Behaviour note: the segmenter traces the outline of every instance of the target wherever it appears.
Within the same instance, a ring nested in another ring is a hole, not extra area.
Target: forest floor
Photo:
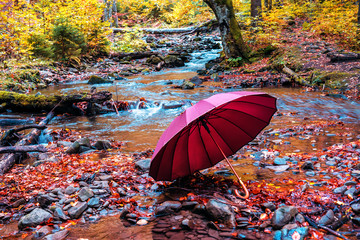
[[[73,142],[81,138],[81,133],[65,129],[51,132],[55,140],[47,145],[48,151],[35,165],[18,164],[8,173],[0,176],[0,239],[46,239],[126,239],[305,239],[336,239],[336,237],[356,239],[360,228],[359,180],[360,174],[359,158],[360,152],[360,139],[349,126],[338,120],[324,120],[265,131],[258,136],[255,144],[249,144],[231,158],[234,164],[240,164],[242,159],[250,156],[258,166],[257,178],[246,181],[251,196],[246,201],[233,196],[229,191],[240,186],[232,180],[217,174],[203,172],[174,182],[155,182],[147,173],[152,150],[131,154],[120,153],[121,143],[112,142],[112,149],[80,154],[67,154],[63,151]],[[334,42],[319,39],[293,25],[283,33],[283,45],[272,55],[253,63],[228,70],[217,64],[210,64],[200,78],[204,81],[214,81],[219,88],[295,86],[294,81],[276,66],[285,64],[308,82],[308,86],[303,87],[305,91],[321,91],[325,94],[350,100],[359,100],[359,79],[360,61],[342,62],[331,62],[327,56],[328,52],[343,52]],[[116,72],[116,77],[155,71],[156,65],[147,64],[145,59],[119,62],[104,58],[95,62],[90,61],[84,70],[61,65],[39,67],[42,81],[51,85],[56,78],[56,84],[87,78],[94,74],[105,77]],[[348,143],[340,143],[308,153],[288,153],[280,151],[278,145],[285,145],[288,139],[311,139],[311,136],[325,136],[335,129],[336,135],[349,139]],[[92,232],[91,226],[109,217],[115,227],[102,225],[103,231]],[[220,162],[212,171],[226,172],[226,165]],[[18,90],[31,92],[27,81]],[[178,46],[185,45],[187,41],[183,36],[178,42]],[[86,231],[81,231],[75,226],[82,226]],[[91,146],[96,141],[90,140]]]

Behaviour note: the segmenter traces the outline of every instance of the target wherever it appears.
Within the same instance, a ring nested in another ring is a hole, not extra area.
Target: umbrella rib
[[[187,138],[186,138],[187,140],[186,148],[187,147],[186,153],[188,154],[186,154],[189,166],[189,170],[190,174],[192,172],[191,169],[191,162],[189,156],[189,140],[191,128],[188,132]]]
[[[237,112],[242,113],[249,116],[257,119],[265,123],[269,123],[268,122],[255,116],[242,111],[237,110],[233,109],[226,109],[220,108],[219,110],[215,111],[210,115],[214,116],[213,115],[220,117],[216,114],[226,111],[233,111]]]
[[[176,152],[175,149],[176,151],[176,146],[181,136],[181,134],[179,134],[178,138],[177,138],[174,146],[173,155],[172,153],[173,157],[172,155],[171,168],[170,169],[171,173],[170,177],[172,180],[172,175],[173,167],[175,152]]]
[[[198,125],[199,134],[202,144],[204,148],[209,161],[211,166],[213,165],[211,161],[210,157],[207,150],[206,151],[206,147],[202,138],[200,128],[201,130],[201,124],[199,121],[197,125]]]
[[[217,129],[213,127],[213,126],[210,122],[206,123],[209,124],[221,138],[222,140],[223,138],[224,143],[228,146],[231,151],[233,152],[237,152],[235,151],[234,151],[224,139],[221,134],[217,131]],[[248,135],[246,132],[245,133]]]

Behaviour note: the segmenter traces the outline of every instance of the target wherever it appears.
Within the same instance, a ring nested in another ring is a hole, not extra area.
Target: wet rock
[[[311,177],[315,176],[315,172],[313,171],[309,171],[305,172],[305,175],[309,177]]]
[[[85,146],[80,146],[79,151],[79,153],[84,153],[92,150],[92,148]]]
[[[100,175],[99,178],[101,181],[109,181],[113,180],[113,179],[112,175]],[[108,188],[108,185],[107,186]]]
[[[301,224],[305,222],[305,219],[303,215],[302,214],[298,214],[295,216],[295,220],[300,223],[301,223]]]
[[[185,209],[193,209],[197,204],[198,206],[198,202],[194,201],[186,201],[188,202],[183,202],[182,204],[182,208]]]
[[[351,219],[353,221],[351,222],[358,226],[360,226],[360,217],[354,217]]]
[[[35,208],[35,209],[30,212],[30,213],[26,215],[21,218],[18,224],[19,229],[22,230],[28,227],[34,227],[43,223],[47,222],[52,216],[52,214],[40,208]]]
[[[163,61],[164,60],[159,57],[160,56],[153,55],[151,56],[147,59],[146,63],[154,65],[156,65]]]
[[[202,84],[203,82],[203,80],[197,76],[194,77],[189,80],[189,81],[195,85],[196,86],[198,86]]]
[[[140,160],[135,163],[135,167],[143,171],[149,171],[150,167],[151,159],[143,159],[145,160]]]
[[[22,205],[26,204],[26,202],[27,202],[25,198],[22,198],[14,202],[11,206],[13,208],[17,208]]]
[[[294,239],[303,240],[308,235],[309,229],[306,227],[300,227],[298,228],[289,230],[287,229],[280,230],[276,231],[274,235],[273,240],[290,240]]]
[[[144,219],[141,219],[137,221],[136,224],[136,225],[143,226],[149,223],[148,222],[148,221]]]
[[[273,216],[271,220],[272,222],[272,224],[275,229],[279,229],[286,225],[287,224],[295,217],[298,212],[297,208],[292,206],[285,206],[280,208],[279,208],[275,211]]]
[[[195,85],[195,84],[189,81],[184,81],[181,86],[181,88],[185,90],[190,89],[194,89]]]
[[[58,200],[48,195],[44,194],[45,195],[41,195],[37,197],[37,202],[39,203],[41,207],[45,208],[54,202],[58,201]]]
[[[326,225],[324,226],[331,224],[334,220],[335,219],[334,216],[334,212],[332,210],[328,210],[324,216],[323,216],[319,219],[318,224],[322,225]]]
[[[184,219],[183,221],[182,219],[181,226],[182,228],[188,230],[189,230],[193,229],[195,225],[193,220],[189,219]]]
[[[45,236],[51,233],[52,232],[52,228],[46,225],[47,226],[44,226],[39,229],[32,235],[32,239],[34,240],[41,239]]]
[[[113,81],[105,79],[101,77],[95,75],[91,75],[93,76],[90,76],[90,78],[88,82],[88,84],[98,84],[113,83]]]
[[[344,192],[344,195],[349,196],[351,196],[353,198],[358,195],[358,191],[355,186],[352,186],[351,188]]]
[[[80,152],[80,144],[78,142],[74,142],[66,151],[67,154],[75,154]]]
[[[66,238],[70,232],[68,232],[70,231],[65,229],[65,230],[60,231],[53,234],[48,235],[44,238],[42,239],[47,240],[61,240],[66,239]]]
[[[88,200],[90,198],[94,196],[94,195],[93,191],[89,188],[87,187],[85,187],[81,189],[78,194],[78,198],[83,202]]]
[[[270,169],[276,172],[283,172],[289,169],[291,167],[288,165],[280,165],[278,166],[267,166],[264,168]]]
[[[315,168],[314,169],[314,165],[311,161],[307,161],[300,167],[304,170],[314,170]]]
[[[201,204],[197,204],[192,211],[194,213],[198,214],[203,215],[207,213],[205,205]]]
[[[166,65],[166,66],[171,67],[181,67],[185,65],[184,61],[177,55],[173,55],[169,54],[170,55],[165,56],[164,61]]]
[[[88,206],[92,208],[96,208],[100,206],[100,199],[97,197],[93,197],[95,198],[91,198],[88,202]]]
[[[176,201],[166,201],[161,204],[156,208],[155,213],[157,215],[165,215],[170,214],[172,213],[180,210],[182,205],[180,202]]]
[[[77,190],[71,185],[69,185],[65,190],[65,194],[70,195],[74,194]]]
[[[353,186],[357,185],[357,182],[353,181],[347,181],[347,183],[346,181],[344,185],[347,186]]]
[[[76,219],[80,217],[82,213],[86,210],[88,206],[86,202],[77,202],[77,204],[69,209],[68,212],[69,216],[73,219]]]
[[[274,165],[286,165],[287,163],[287,161],[283,158],[277,158],[279,157],[275,158],[274,163]]]
[[[344,194],[344,193],[347,189],[347,187],[345,186],[340,186],[342,187],[335,188],[333,191],[333,193],[338,194]]]
[[[359,214],[360,214],[360,204],[352,204],[351,207],[354,213]]]
[[[102,150],[111,149],[111,145],[110,141],[102,140],[98,140],[94,145],[94,147],[98,150]]]
[[[276,209],[276,207],[274,203],[270,202],[266,202],[266,203],[261,204],[261,206],[263,209],[267,209],[266,208],[270,210],[271,211],[277,210]]]
[[[64,212],[62,208],[58,207],[56,207],[54,211],[54,219],[65,221],[69,220],[69,218]]]
[[[224,203],[218,201],[214,199],[211,199],[206,205],[206,209],[210,216],[214,219],[220,222],[225,224],[229,227],[233,228],[236,226],[235,215],[235,214],[232,208],[228,205]]]

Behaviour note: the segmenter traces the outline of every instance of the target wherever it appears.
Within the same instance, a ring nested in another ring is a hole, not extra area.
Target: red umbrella
[[[178,178],[192,174],[199,170],[211,167],[225,158],[232,170],[245,190],[246,199],[248,196],[248,191],[226,157],[232,155],[249,142],[253,140],[269,123],[273,115],[277,111],[276,104],[276,98],[264,93],[255,92],[239,91],[240,92],[220,93],[201,101],[184,111],[180,116],[176,117],[162,135],[159,140],[152,158],[149,174],[156,180],[166,180],[171,181]],[[237,191],[236,195],[240,196]]]

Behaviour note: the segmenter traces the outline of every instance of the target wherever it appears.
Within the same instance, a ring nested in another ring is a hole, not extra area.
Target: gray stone
[[[70,231],[65,229],[65,230],[60,231],[53,234],[48,235],[44,238],[42,239],[45,240],[62,240],[66,239],[66,238],[70,232],[68,232]]]
[[[103,175],[99,176],[99,179],[102,181],[109,181],[113,180],[113,179],[112,175]]]
[[[98,150],[102,150],[111,149],[111,143],[110,141],[102,140],[98,140],[94,145],[94,147]]]
[[[189,81],[194,84],[196,85],[194,86],[198,86],[202,84],[203,82],[204,81],[197,76],[194,77],[189,80]]]
[[[81,189],[78,194],[78,198],[83,202],[88,200],[90,198],[94,196],[94,195],[93,191],[89,188],[87,187],[85,187]]]
[[[151,159],[143,159],[145,160],[140,160],[135,163],[135,167],[143,171],[148,171],[150,168]]]
[[[92,208],[96,208],[100,206],[100,199],[97,197],[93,197],[95,198],[91,198],[88,202],[88,206]]]
[[[275,229],[279,229],[286,225],[287,224],[295,217],[298,212],[297,208],[292,206],[285,206],[280,208],[279,208],[275,211],[273,216],[271,220],[272,222],[272,224]]]
[[[308,171],[304,173],[306,174],[304,175],[311,177],[315,176],[315,172],[313,171]]]
[[[305,219],[303,215],[302,214],[298,214],[295,216],[295,220],[300,223],[301,223],[301,224],[305,222]]]
[[[283,158],[281,158],[277,157],[276,159],[275,157],[274,164],[275,165],[286,165],[287,163],[287,161]]]
[[[360,204],[352,204],[351,207],[354,213],[359,214],[360,214]]]
[[[89,138],[85,137],[86,138],[82,138],[76,141],[77,142],[78,142],[80,146],[84,146],[90,148],[91,148],[91,146]]]
[[[181,223],[181,227],[184,229],[189,230],[193,229],[195,225],[193,220],[189,219],[184,219]]]
[[[338,194],[344,194],[344,193],[347,189],[347,187],[345,186],[340,186],[342,187],[335,188],[333,191],[333,193]]]
[[[76,189],[71,185],[69,185],[65,190],[65,194],[70,195],[74,194],[76,191]]]
[[[157,215],[166,215],[180,210],[182,206],[181,202],[175,201],[166,201],[161,204],[156,208],[155,213]]]
[[[210,199],[206,205],[206,209],[209,214],[213,219],[222,223],[223,223],[229,227],[234,228],[235,228],[236,225],[235,214],[231,206],[228,205],[224,203],[218,201],[214,199]]]
[[[88,82],[88,84],[100,84],[109,83],[113,83],[113,81],[105,79],[101,77],[95,75],[91,75],[93,76],[90,76],[90,78]]]
[[[86,202],[77,202],[77,204],[69,209],[68,212],[69,216],[73,219],[76,219],[80,217],[82,213],[86,210],[88,206]]]
[[[123,197],[127,195],[126,191],[122,188],[118,187],[120,188],[117,188],[117,191],[121,198],[122,197]]]
[[[19,222],[18,225],[19,229],[22,230],[27,227],[34,227],[43,223],[47,222],[52,216],[52,214],[40,208],[36,208],[28,214],[22,217]]]
[[[357,182],[353,181],[347,181],[347,183],[346,181],[344,185],[347,186],[353,186],[357,185]]]
[[[355,186],[352,186],[351,188],[344,192],[344,195],[348,196],[352,196],[350,197],[354,198],[357,192],[357,190]]]
[[[79,153],[83,153],[93,150],[89,147],[85,146],[80,146],[79,151]]]
[[[322,225],[326,225],[324,226],[331,224],[334,220],[334,212],[332,210],[328,210],[325,215],[324,215],[319,219],[318,224]]]
[[[66,151],[67,154],[75,154],[80,152],[80,144],[78,142],[74,142]]]
[[[64,212],[62,208],[58,207],[56,207],[54,211],[54,218],[60,220],[66,221],[70,219],[69,218]]]
[[[329,166],[335,166],[338,164],[334,161],[326,161],[326,163],[325,164]]]
[[[261,203],[261,207],[265,209],[267,208],[268,209],[272,211],[274,211],[276,208],[275,204],[271,202],[267,202],[262,204]]]
[[[280,165],[278,166],[267,166],[264,168],[270,169],[276,172],[283,172],[289,169],[290,166],[288,165]]]

